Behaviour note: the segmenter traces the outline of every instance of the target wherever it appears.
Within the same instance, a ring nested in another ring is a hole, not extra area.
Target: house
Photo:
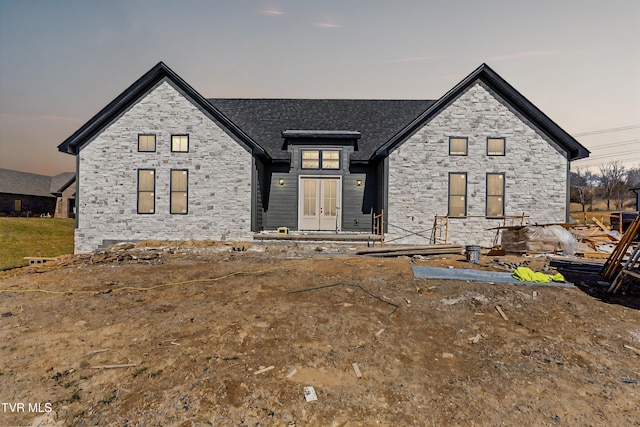
[[[0,216],[37,216],[44,215],[53,217],[66,218],[73,217],[75,203],[74,199],[75,187],[75,172],[67,172],[52,176],[42,175],[7,169],[0,169]]]
[[[630,188],[630,191],[633,191],[636,195],[636,211],[640,212],[640,182],[638,182]]]
[[[56,197],[55,218],[75,218],[75,204],[76,182],[76,176],[74,172],[65,172],[51,177],[50,193]]]
[[[384,212],[386,239],[401,243],[425,243],[436,214],[448,216],[449,241],[465,244],[491,244],[496,230],[487,230],[503,223],[505,215],[526,215],[531,223],[565,222],[568,214],[569,162],[589,156],[589,152],[484,63],[438,100],[243,99],[206,99],[161,61],[57,147],[60,151],[77,156],[77,172],[75,252],[87,252],[106,244],[126,240],[251,239],[254,233],[287,227],[294,232],[372,233],[372,215]]]

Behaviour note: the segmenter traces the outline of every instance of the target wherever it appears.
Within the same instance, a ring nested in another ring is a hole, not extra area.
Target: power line
[[[602,145],[593,147],[589,147],[589,150],[596,150],[605,148],[610,147],[616,147],[630,144],[640,142],[640,140],[639,139],[635,139],[633,140],[629,140],[616,142]]]
[[[632,154],[640,154],[640,150],[630,150],[632,151],[628,151],[621,153],[617,153],[603,154],[586,158],[583,160],[593,160],[606,158],[619,157],[627,157]]]
[[[599,166],[607,162],[603,161],[597,161],[593,162],[583,163],[584,160],[595,160],[591,158],[583,159],[577,160],[572,162],[572,167],[588,167]],[[636,159],[615,159],[619,163],[624,164],[628,164],[637,162],[640,167],[640,158]]]
[[[572,135],[573,137],[577,137],[594,135],[606,133],[616,132],[620,131],[633,129],[638,128],[640,128],[640,125],[631,125],[629,126],[620,127],[616,128],[612,128],[600,130],[585,132]]]

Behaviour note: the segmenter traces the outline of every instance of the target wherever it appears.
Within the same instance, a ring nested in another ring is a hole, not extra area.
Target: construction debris
[[[509,320],[508,319],[501,307],[499,305],[495,305],[497,306],[495,307],[498,312],[505,321]]]
[[[575,255],[577,248],[577,240],[571,233],[561,226],[556,224],[548,225],[533,225],[509,227],[502,228],[501,246],[506,252],[517,253],[552,253],[561,252],[567,255]]]
[[[275,366],[274,365],[270,365],[272,366],[265,367],[258,370],[254,372],[254,375],[256,375],[264,373],[271,370],[275,368]]]
[[[307,402],[316,401],[318,400],[317,397],[314,387],[310,386],[307,386],[303,388],[305,399]]]
[[[362,378],[362,376],[361,372],[357,363],[352,363],[352,366],[354,370],[355,374],[357,378]]]
[[[356,252],[359,255],[363,255],[375,257],[385,257],[408,256],[420,255],[421,256],[427,255],[448,254],[462,254],[464,250],[463,246],[450,244],[433,244],[435,245],[415,246],[395,246],[389,245],[381,247],[361,249]]]
[[[92,366],[91,369],[111,369],[126,368],[138,366],[139,365],[134,363],[132,364],[128,364],[110,365],[106,365]]]

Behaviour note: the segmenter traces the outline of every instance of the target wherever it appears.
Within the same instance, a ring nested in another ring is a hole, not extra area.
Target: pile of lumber
[[[464,251],[464,247],[460,245],[446,244],[431,244],[433,245],[415,246],[407,245],[409,246],[389,245],[372,248],[364,248],[357,251],[358,255],[377,257],[413,256],[416,255],[426,256],[425,255],[452,254],[462,254]]]
[[[501,243],[502,249],[510,253],[551,253],[562,252],[568,255],[575,255],[577,242],[571,234],[561,226],[556,224],[548,224],[546,225],[532,225],[509,227],[502,227]]]
[[[575,225],[569,228],[569,230],[577,240],[578,244],[576,254],[584,256],[586,258],[607,258],[614,250],[620,239],[618,233],[609,231],[606,226],[600,223],[596,225]]]

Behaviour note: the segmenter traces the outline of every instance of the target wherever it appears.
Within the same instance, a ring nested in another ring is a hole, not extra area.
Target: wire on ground
[[[327,285],[316,287],[308,288],[294,291],[290,291],[289,294],[292,294],[308,292],[318,290],[339,286],[357,287],[370,296],[378,300],[395,307],[388,315],[389,317],[399,309],[399,305],[386,300],[378,296],[373,294],[364,288],[360,285],[356,284],[338,283],[334,283],[336,284]]]

